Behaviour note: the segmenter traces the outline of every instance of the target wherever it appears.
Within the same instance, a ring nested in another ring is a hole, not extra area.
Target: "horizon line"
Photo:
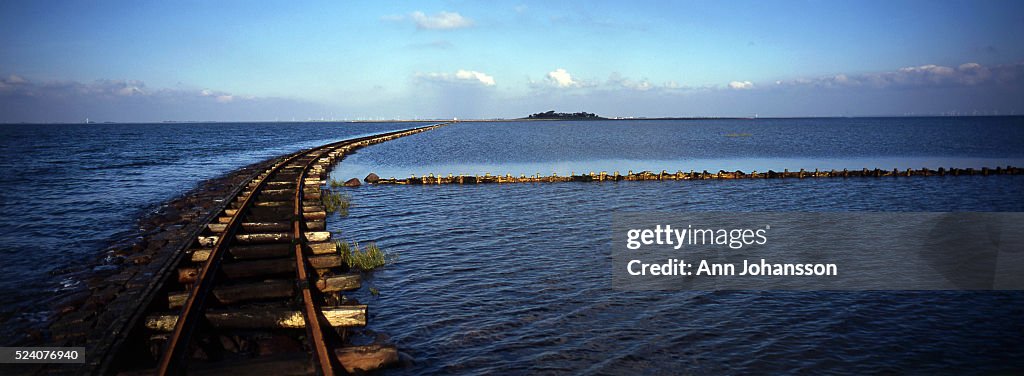
[[[978,115],[964,114],[957,114],[953,115],[939,114],[909,115],[869,115],[847,116],[755,116],[751,117],[737,116],[679,116],[657,117],[603,117],[595,119],[558,119],[544,118],[540,119],[520,118],[457,118],[391,119],[333,119],[281,120],[171,120],[145,121],[95,121],[87,119],[81,122],[0,122],[0,125],[39,124],[187,124],[210,123],[398,123],[407,122],[411,123],[432,122],[506,122],[529,121],[619,121],[642,120],[748,120],[771,119],[832,119],[847,118],[851,119],[866,118],[924,118],[1009,117],[1020,117],[1024,116],[1015,114],[1002,115],[982,114]]]

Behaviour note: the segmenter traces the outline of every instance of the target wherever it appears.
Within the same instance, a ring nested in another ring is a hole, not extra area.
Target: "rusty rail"
[[[297,278],[297,284],[301,290],[304,307],[303,311],[307,332],[312,341],[315,361],[320,365],[320,369],[323,375],[333,375],[336,361],[328,349],[326,344],[318,315],[319,305],[314,301],[306,268],[306,259],[303,253],[302,241],[294,243]],[[301,219],[303,212],[303,194],[306,176],[312,164],[319,156],[319,154],[306,163],[297,178],[294,198],[293,223],[293,239],[304,239]]]

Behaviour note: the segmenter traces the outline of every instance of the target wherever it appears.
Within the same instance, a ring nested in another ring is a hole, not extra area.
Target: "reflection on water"
[[[580,373],[594,374],[763,373],[997,373],[1024,369],[1024,292],[614,292],[611,285],[611,213],[647,211],[1024,211],[1024,176],[965,176],[950,178],[687,181],[446,186],[367,186],[345,190],[353,196],[349,218],[329,217],[328,226],[342,239],[376,243],[399,254],[398,263],[375,273],[369,283],[381,292],[375,297],[364,288],[355,295],[370,306],[370,329],[387,334],[415,363],[386,373],[396,375],[434,373],[487,374]],[[560,173],[625,169],[674,170],[707,163],[709,169],[889,168],[1013,164],[1024,156],[1020,120],[876,119],[703,122],[670,123],[620,122],[573,124],[461,124],[359,150],[331,174],[334,179],[361,177],[372,170],[383,176],[434,173]],[[719,137],[730,132],[751,133],[751,137]]]
[[[397,263],[375,273],[367,284],[380,290],[376,298],[364,288],[355,297],[370,305],[369,329],[390,335],[399,348],[416,359],[415,364],[387,372],[396,375],[450,372],[474,374],[495,373],[753,373],[806,372],[933,374],[991,373],[1024,368],[1024,292],[624,292],[611,289],[611,213],[638,211],[1024,211],[1024,176],[965,176],[952,178],[690,181],[442,186],[365,186],[345,191],[353,196],[349,218],[328,218],[329,229],[343,239],[375,243],[399,255]]]
[[[362,177],[372,171],[385,178],[432,174],[542,175],[598,172],[659,171],[751,171],[815,169],[902,169],[911,168],[1024,166],[1024,117],[996,118],[804,119],[715,120],[697,121],[621,121],[460,123],[413,138],[396,140],[360,152],[347,158],[340,171],[345,178]]]

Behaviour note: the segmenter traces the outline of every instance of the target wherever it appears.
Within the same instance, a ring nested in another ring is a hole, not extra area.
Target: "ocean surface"
[[[0,124],[0,345],[17,341],[27,329],[40,327],[53,312],[53,291],[69,291],[78,288],[79,281],[58,275],[51,276],[51,271],[92,263],[112,241],[130,239],[138,234],[136,226],[139,217],[158,209],[160,204],[193,188],[201,181],[217,177],[244,166],[293,151],[347,138],[409,127],[408,123],[179,123],[171,124]]]
[[[423,134],[419,137],[380,144],[370,152],[353,155],[342,165],[341,174],[361,178],[371,171],[382,177],[406,178],[410,175],[487,174],[540,175],[599,172],[660,171],[751,171],[815,169],[907,168],[978,167],[1012,164],[1024,166],[1024,117],[998,118],[866,118],[663,121],[594,121],[463,123]]]
[[[366,186],[346,190],[354,202],[348,217],[329,217],[328,225],[338,239],[375,243],[397,255],[397,262],[373,273],[355,297],[370,305],[369,330],[390,338],[412,361],[385,374],[462,373],[468,374],[577,373],[824,373],[994,373],[1024,370],[1024,292],[620,292],[611,287],[611,219],[614,212],[632,211],[1024,211],[1024,176],[961,177],[585,183],[450,186]],[[345,159],[331,175],[338,181],[375,172],[383,177],[434,174],[534,174],[632,171],[907,168],[1024,166],[1024,117],[988,118],[897,118],[461,123],[362,149]],[[309,124],[1,125],[0,194],[0,320],[4,339],[16,335],[48,315],[47,294],[75,281],[52,280],[49,270],[94,259],[111,239],[133,234],[136,218],[201,181],[264,158],[339,139],[410,126],[406,124]]]
[[[369,329],[387,335],[413,360],[411,364],[385,373],[392,375],[444,373],[475,374],[756,374],[840,372],[846,374],[986,374],[1024,371],[1024,292],[796,292],[774,291],[697,292],[624,292],[611,289],[611,224],[613,212],[636,211],[1024,211],[1024,176],[952,178],[690,181],[439,186],[368,186],[345,190],[354,197],[348,218],[329,218],[328,225],[338,238],[365,243],[372,241],[397,255],[397,262],[373,274],[370,284],[380,292],[376,297],[363,290],[356,296],[370,304]],[[336,179],[360,178],[372,171],[386,177],[432,174],[542,174],[598,171],[719,169],[882,168],[1019,165],[1024,152],[1024,121],[1020,118],[838,119],[459,124],[362,149],[345,160],[331,175]]]

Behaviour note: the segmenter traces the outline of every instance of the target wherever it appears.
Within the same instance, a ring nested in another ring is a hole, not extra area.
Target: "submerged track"
[[[287,155],[254,178],[195,236],[179,258],[166,267],[130,320],[125,335],[110,348],[93,374],[156,374],[160,375],[237,373],[246,374],[342,374],[397,355],[393,347],[345,345],[345,328],[366,326],[367,306],[347,301],[339,292],[360,288],[360,275],[349,273],[325,225],[327,214],[321,201],[321,188],[329,168],[347,153],[364,146],[430,130],[447,124],[438,124],[342,141]]]

